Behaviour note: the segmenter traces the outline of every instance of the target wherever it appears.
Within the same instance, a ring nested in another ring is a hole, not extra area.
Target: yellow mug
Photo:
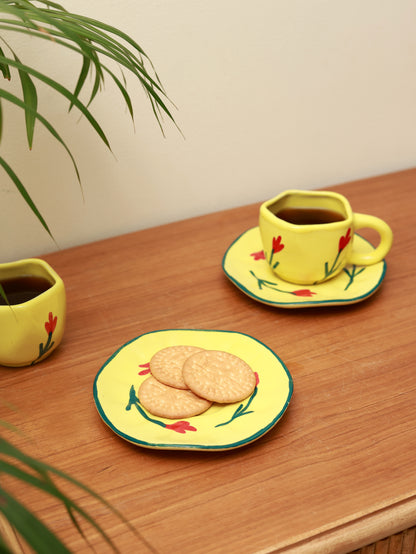
[[[60,344],[64,332],[66,313],[66,297],[64,283],[51,266],[41,259],[26,259],[15,262],[0,264],[0,282],[8,300],[8,305],[0,296],[0,365],[15,367],[32,365],[44,359]]]
[[[345,197],[336,192],[289,190],[261,204],[259,216],[259,226],[265,257],[273,272],[283,280],[298,284],[317,284],[338,275],[347,264],[363,266],[376,263],[384,259],[391,247],[393,238],[392,230],[386,222],[374,216],[352,212],[351,206]],[[358,228],[371,228],[376,230],[380,236],[380,244],[369,253],[360,253],[354,249],[354,234]]]

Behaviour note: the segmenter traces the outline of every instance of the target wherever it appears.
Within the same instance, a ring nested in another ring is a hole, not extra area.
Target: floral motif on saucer
[[[233,449],[245,446],[260,438],[278,423],[288,407],[293,393],[293,380],[288,370],[278,355],[267,346],[249,335],[228,330],[182,329],[162,329],[143,334],[120,347],[99,370],[94,381],[93,394],[98,413],[111,430],[123,439],[142,447],[155,449],[217,451]],[[150,359],[160,349],[177,344],[187,344],[210,350],[223,350],[240,357],[250,366],[256,377],[256,387],[250,396],[243,401],[229,404],[214,403],[206,412],[186,419],[173,420],[154,416],[141,405],[137,392],[140,385],[150,374]]]
[[[223,258],[222,266],[226,275],[236,287],[253,299],[266,304],[283,308],[295,308],[319,306],[331,306],[357,303],[367,298],[376,292],[383,280],[386,272],[386,264],[384,260],[370,266],[347,265],[341,273],[325,282],[314,285],[299,286],[280,279],[274,274],[267,262],[263,251],[259,228],[254,227],[241,234],[228,248]],[[354,238],[354,249],[364,253],[375,249],[366,239],[356,234]]]

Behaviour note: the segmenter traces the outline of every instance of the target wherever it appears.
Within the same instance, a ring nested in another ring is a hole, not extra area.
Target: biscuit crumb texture
[[[249,365],[239,357],[227,352],[214,350],[204,350],[190,356],[184,363],[182,373],[184,381],[191,391],[197,395],[213,402],[224,403],[231,403],[240,401],[245,399],[254,391],[256,384],[256,379],[255,374]]]
[[[175,419],[195,416],[204,412],[212,405],[211,401],[199,397],[189,390],[182,390],[171,387],[160,382],[151,375],[140,386],[138,392],[138,398],[143,407],[155,416]]]
[[[167,385],[180,389],[189,389],[183,379],[182,370],[184,363],[189,356],[202,350],[204,350],[198,347],[189,345],[174,345],[162,349],[154,354],[150,361],[150,370],[153,376],[159,381]]]

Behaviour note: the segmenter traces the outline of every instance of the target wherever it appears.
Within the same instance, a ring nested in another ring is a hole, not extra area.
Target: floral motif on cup
[[[339,238],[337,254],[331,266],[326,261],[325,266],[325,277],[320,281],[315,282],[314,285],[320,283],[336,272],[339,267],[339,258],[342,252],[350,242],[352,238],[351,228],[349,228],[346,233]],[[257,277],[252,270],[250,272],[257,280],[259,289],[268,288],[277,292],[281,292],[294,295],[300,297],[311,297],[317,293],[308,289],[301,289],[290,291],[281,289],[276,281],[271,281]],[[353,283],[356,277],[364,271],[365,267],[358,268],[354,265],[343,268],[343,270],[348,277],[348,282],[344,289],[346,291]],[[272,251],[270,258],[271,261],[274,254],[280,252],[284,247],[281,241],[281,236],[273,238]],[[249,253],[254,261],[259,261],[266,260],[266,256],[264,250]],[[277,267],[280,262],[276,261],[273,267]]]
[[[325,280],[337,272],[342,262],[339,262],[339,258],[342,252],[346,247],[349,243],[352,237],[351,234],[351,228],[348,228],[347,233],[343,236],[340,237],[338,245],[338,251],[336,256],[330,268],[329,263],[325,261],[325,274],[323,280]]]
[[[37,359],[33,360],[31,365],[33,365],[41,359],[47,352],[53,348],[54,344],[53,338],[53,334],[56,328],[58,319],[57,316],[53,316],[53,312],[49,312],[48,316],[48,320],[44,324],[44,326],[48,336],[46,343],[39,343],[39,353]]]
[[[274,261],[274,255],[277,254],[284,249],[285,245],[282,242],[282,238],[279,234],[279,236],[275,237],[272,238],[272,247],[269,259],[269,265],[274,269],[278,266],[280,262],[278,261]]]
[[[341,236],[339,240],[339,247],[338,249],[340,253],[346,246],[347,246],[351,239],[351,228],[349,228],[345,236]]]

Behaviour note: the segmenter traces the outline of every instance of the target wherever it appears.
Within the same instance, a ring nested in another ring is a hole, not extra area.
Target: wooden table
[[[257,553],[280,552],[307,553],[348,552],[416,525],[416,372],[415,320],[416,170],[410,170],[332,187],[348,197],[355,211],[375,214],[389,222],[394,232],[394,245],[387,258],[387,273],[381,288],[370,298],[354,305],[287,310],[258,303],[241,292],[225,276],[220,265],[225,250],[242,231],[256,225],[259,204],[228,210],[110,239],[44,256],[66,282],[68,302],[67,330],[62,345],[43,364],[23,369],[0,368],[1,416],[21,429],[22,434],[8,434],[19,447],[87,483],[130,519],[140,536],[135,536],[106,509],[75,489],[72,493],[106,529],[123,553]],[[119,438],[101,421],[93,401],[92,388],[95,375],[108,358],[124,343],[148,331],[175,328],[232,330],[251,335],[270,347],[285,363],[294,380],[293,400],[281,421],[262,438],[248,446],[225,452],[156,451],[139,447]],[[89,551],[60,506],[28,489],[24,501],[33,507],[76,553]],[[94,531],[87,532],[100,553],[107,551]]]

